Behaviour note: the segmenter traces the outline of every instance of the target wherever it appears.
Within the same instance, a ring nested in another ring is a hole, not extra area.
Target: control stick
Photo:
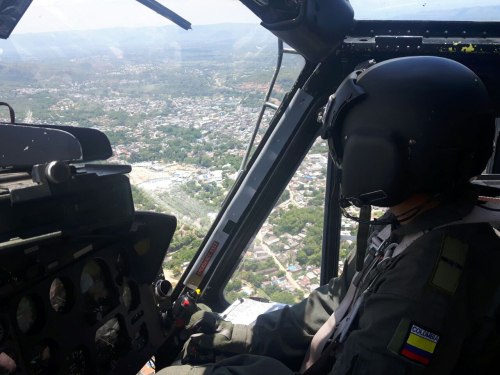
[[[186,293],[178,298],[175,302],[172,309],[172,314],[175,320],[176,327],[184,327],[189,321],[192,315],[198,311],[199,309],[196,302],[200,294],[200,290],[198,289],[196,290],[191,290]]]

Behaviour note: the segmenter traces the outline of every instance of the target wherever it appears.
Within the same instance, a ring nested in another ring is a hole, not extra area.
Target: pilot
[[[359,220],[358,249],[349,256],[341,276],[312,292],[308,298],[294,306],[259,316],[255,324],[249,326],[233,324],[214,312],[200,311],[193,315],[187,330],[193,334],[185,346],[183,365],[160,370],[160,375],[177,374],[307,374],[357,375],[408,374],[474,374],[489,373],[500,352],[499,334],[494,329],[495,310],[490,307],[499,298],[500,274],[500,241],[489,222],[500,217],[500,213],[479,194],[479,187],[469,182],[482,173],[492,154],[495,124],[493,108],[486,89],[476,74],[461,64],[448,59],[422,56],[393,59],[353,73],[342,83],[331,98],[323,116],[324,136],[328,141],[331,155],[342,170],[342,198],[338,203],[344,208],[352,204],[361,207]],[[225,358],[211,364],[195,365],[197,355],[208,351],[225,354]],[[391,208],[389,213],[376,222],[371,219],[369,205]],[[366,228],[369,223],[375,228],[369,239]]]

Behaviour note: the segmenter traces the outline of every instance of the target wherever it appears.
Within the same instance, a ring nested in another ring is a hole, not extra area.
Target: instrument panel
[[[127,226],[127,231],[122,227],[78,238],[58,237],[32,242],[21,241],[18,246],[0,249],[0,353],[4,353],[17,364],[16,374],[45,375],[136,374],[165,340],[167,334],[161,312],[169,308],[169,299],[159,301],[154,292],[154,284],[163,277],[161,265],[176,227],[176,220],[173,216],[150,213],[137,213],[133,223]],[[4,274],[8,275],[8,283],[2,282]]]

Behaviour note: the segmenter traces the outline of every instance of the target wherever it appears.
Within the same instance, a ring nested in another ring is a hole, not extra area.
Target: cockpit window
[[[448,21],[500,21],[500,6],[496,0],[422,0],[418,1],[412,0],[349,0],[355,11],[355,16],[357,19],[372,20],[425,20]]]
[[[288,185],[276,203],[268,218],[248,248],[236,270],[224,290],[225,298],[232,303],[239,298],[256,297],[292,305],[300,302],[319,286],[321,269],[325,195],[328,153],[326,141],[318,138]],[[354,246],[353,241],[347,241]],[[353,225],[352,230],[357,230]]]
[[[276,66],[278,39],[260,26],[257,17],[238,1],[218,0],[216,4],[202,0],[172,1],[164,4],[192,23],[192,30],[186,31],[134,0],[36,0],[28,9],[8,39],[0,41],[0,98],[12,106],[17,122],[76,126],[95,128],[105,133],[111,141],[114,155],[106,162],[132,165],[130,176],[136,209],[174,214],[178,219],[179,226],[165,264],[167,276],[175,280],[190,261],[217,215],[226,196],[235,181]],[[286,55],[270,102],[277,107],[303,67],[304,59],[298,55]],[[267,109],[252,149],[254,153],[274,114],[274,110]],[[0,107],[0,121],[11,122],[7,107]]]

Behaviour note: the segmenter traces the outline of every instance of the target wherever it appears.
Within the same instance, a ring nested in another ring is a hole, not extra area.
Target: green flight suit
[[[395,259],[377,281],[359,313],[352,330],[333,368],[325,368],[324,374],[336,375],[429,374],[463,374],[489,373],[489,353],[500,353],[500,347],[490,348],[489,352],[478,346],[478,336],[492,298],[500,284],[500,240],[491,226],[487,223],[454,225],[438,228],[442,225],[462,219],[473,209],[478,196],[477,188],[467,184],[436,207],[423,213],[409,224],[396,230],[397,234],[405,235],[436,228],[420,237]],[[292,307],[259,316],[253,326],[234,325],[232,352],[248,354],[237,355],[214,364],[202,366],[175,366],[160,371],[159,375],[204,374],[222,375],[273,374],[295,374],[299,369],[313,336],[335,310],[346,293],[355,272],[355,257],[350,255],[341,276],[314,291],[307,299]],[[430,336],[434,343],[433,349],[428,349],[430,342],[416,345],[417,360],[401,352],[411,340],[407,327],[415,327]],[[456,250],[463,260],[450,259]],[[422,355],[429,357],[429,363],[422,363]]]

